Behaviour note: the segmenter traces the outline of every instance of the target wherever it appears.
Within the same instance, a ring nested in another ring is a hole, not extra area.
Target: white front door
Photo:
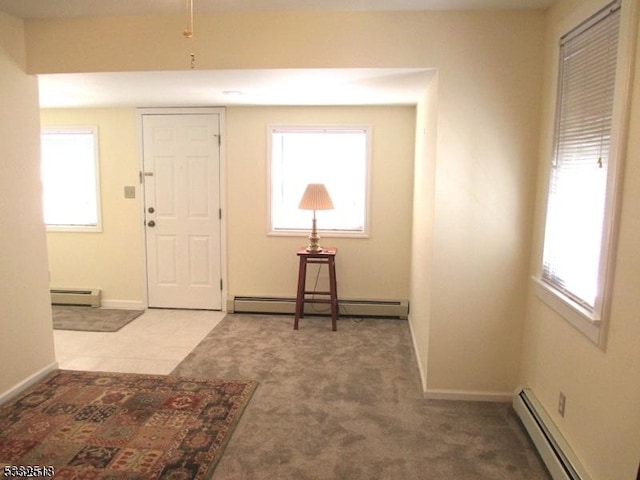
[[[209,113],[205,114],[142,114],[145,218],[148,298],[149,307],[204,309],[220,310],[222,305],[221,282],[220,158],[219,136],[220,132],[220,114]]]

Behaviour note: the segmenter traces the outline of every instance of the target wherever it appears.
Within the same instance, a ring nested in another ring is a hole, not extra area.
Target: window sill
[[[50,225],[46,225],[46,232],[57,232],[80,233],[101,233],[103,228],[99,225],[95,226],[72,226]]]
[[[532,279],[534,283],[537,297],[544,303],[566,320],[575,328],[596,344],[600,346],[601,334],[601,318],[597,313],[588,311],[565,295],[558,291],[538,277],[534,276]]]
[[[368,232],[346,231],[325,231],[319,230],[318,235],[322,238],[369,238],[370,236]],[[310,228],[309,230],[272,230],[268,232],[269,236],[298,237],[308,237],[311,232]]]

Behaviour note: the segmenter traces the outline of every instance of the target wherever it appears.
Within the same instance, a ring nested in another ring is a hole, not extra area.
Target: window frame
[[[93,135],[93,159],[95,182],[96,204],[96,218],[97,220],[95,225],[91,224],[47,224],[43,214],[43,220],[47,232],[72,232],[99,233],[103,231],[102,224],[101,199],[100,165],[99,158],[99,137],[98,126],[94,125],[82,125],[78,126],[41,126],[40,135],[47,134],[57,134],[84,133]]]
[[[364,224],[362,230],[351,230],[329,229],[323,228],[322,221],[318,221],[318,232],[324,238],[370,238],[370,213],[372,149],[372,141],[373,129],[372,125],[354,124],[272,124],[267,126],[267,236],[296,236],[307,237],[311,228],[311,212],[309,212],[309,222],[308,227],[297,229],[274,228],[272,212],[273,204],[273,181],[272,177],[273,163],[273,133],[286,132],[356,131],[360,130],[365,132],[366,141],[364,191],[365,189],[364,210]],[[322,215],[319,210],[318,215]]]
[[[543,279],[543,258],[545,231],[551,175],[551,161],[547,162],[543,199],[545,203],[542,218],[538,269],[533,278],[536,296],[600,348],[605,351],[607,326],[609,322],[620,211],[620,202],[624,161],[628,137],[630,84],[634,50],[636,8],[634,2],[622,1],[621,5],[616,70],[611,127],[611,138],[603,226],[603,234],[600,255],[597,298],[593,311],[585,307]],[[616,3],[609,0],[601,3],[590,11],[583,10],[571,16],[557,34],[557,46],[553,63],[557,78],[552,95],[552,113],[556,118],[560,89],[560,40],[600,13],[604,9],[609,8]],[[547,155],[548,159],[554,159],[556,133],[558,126],[555,119],[551,123],[551,144]]]

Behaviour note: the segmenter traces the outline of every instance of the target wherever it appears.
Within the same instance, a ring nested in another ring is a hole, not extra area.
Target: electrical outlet
[[[559,392],[558,408],[558,412],[562,418],[565,416],[566,398],[566,397],[563,392]]]

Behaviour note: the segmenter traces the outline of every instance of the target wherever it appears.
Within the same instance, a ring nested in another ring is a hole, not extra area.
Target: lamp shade
[[[299,205],[298,209],[311,210],[328,210],[334,208],[332,201],[324,184],[310,183],[306,188]]]

